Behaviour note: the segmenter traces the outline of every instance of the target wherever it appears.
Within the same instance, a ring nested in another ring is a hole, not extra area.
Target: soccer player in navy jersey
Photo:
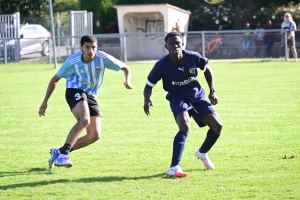
[[[167,93],[166,99],[168,100],[176,122],[178,126],[179,130],[174,138],[173,145],[173,151],[171,164],[166,174],[170,177],[186,177],[189,175],[180,168],[180,163],[184,149],[186,139],[190,130],[190,117],[192,117],[198,125],[200,127],[208,126],[209,128],[206,138],[200,148],[196,152],[195,154],[198,159],[202,160],[206,169],[215,169],[214,165],[208,156],[207,153],[215,143],[220,135],[223,125],[221,120],[212,105],[215,105],[219,102],[216,94],[213,75],[208,59],[193,51],[183,50],[182,35],[177,32],[170,32],[165,37],[165,48],[168,50],[169,54],[165,56],[156,63],[146,79],[146,84],[144,90],[144,111],[146,115],[150,115],[149,107],[154,105],[150,98],[152,94],[152,89],[161,78],[162,80],[164,89]],[[198,69],[204,72],[204,76],[209,87],[209,93],[208,97],[211,102],[206,101],[205,92],[199,82],[197,77],[198,73]]]
[[[80,41],[80,51],[68,57],[56,74],[52,78],[49,83],[44,99],[39,109],[39,115],[44,117],[47,107],[47,103],[56,86],[61,78],[66,78],[66,89],[65,98],[76,120],[76,124],[71,129],[67,137],[64,145],[60,148],[52,148],[50,151],[49,168],[53,168],[55,166],[71,167],[73,165],[70,161],[68,156],[70,152],[84,147],[98,140],[101,135],[101,117],[99,107],[96,98],[100,87],[102,83],[105,69],[115,70],[116,71],[121,70],[124,72],[125,78],[124,86],[128,89],[132,89],[131,78],[131,70],[127,65],[112,56],[101,51],[97,50],[98,42],[94,36],[90,35],[84,35]],[[85,128],[87,133],[85,136],[79,138],[80,135]]]

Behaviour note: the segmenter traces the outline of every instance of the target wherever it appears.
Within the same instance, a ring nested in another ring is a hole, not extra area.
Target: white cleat
[[[173,178],[178,178],[187,177],[188,175],[187,173],[183,172],[179,165],[171,167],[170,167],[166,173],[167,176]]]
[[[68,168],[73,166],[72,162],[69,161],[69,159],[68,155],[62,154],[60,154],[54,162],[54,165],[58,167],[66,167]]]
[[[206,169],[210,169],[211,170],[215,169],[215,167],[213,163],[208,156],[207,153],[200,153],[198,149],[195,154],[195,155],[198,159],[202,160],[203,163]]]

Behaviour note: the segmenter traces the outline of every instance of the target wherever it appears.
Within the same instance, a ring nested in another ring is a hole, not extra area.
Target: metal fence
[[[20,45],[17,40],[11,40],[11,38],[17,38],[19,34],[20,24],[20,14],[18,13],[14,13],[16,14],[12,14],[0,15],[0,63],[2,61],[6,63],[8,58],[13,61],[19,61],[20,57],[19,54],[14,55],[16,54],[13,52],[18,52],[20,49]]]
[[[196,32],[189,32],[188,35],[186,49],[197,51],[211,59],[228,59],[251,58],[285,58],[286,54],[285,50],[287,43],[287,39],[289,32],[285,30],[283,31],[278,29],[276,30],[264,30],[260,33],[255,32],[255,30],[250,30],[246,32],[245,30],[231,31],[222,31],[212,32],[214,31],[201,32],[201,36]],[[299,52],[300,45],[299,41],[300,37],[300,32],[296,32],[296,46]],[[248,40],[248,47],[245,47],[244,44],[245,40]],[[200,37],[203,41],[198,41]],[[290,58],[292,55],[290,52]]]
[[[284,31],[278,29],[274,30],[264,30],[263,35],[265,36],[258,39],[254,30],[247,31],[247,37],[245,34],[245,30],[227,31],[198,31],[184,33],[187,37],[185,38],[186,42],[185,49],[196,51],[209,58],[210,59],[217,59],[264,58],[285,58],[286,54],[285,51],[287,38],[289,33],[285,30]],[[95,35],[98,40],[98,49],[99,49],[123,61],[157,60],[168,53],[167,52],[164,46],[164,37],[166,33],[127,33],[125,34],[97,34]],[[56,56],[59,62],[62,62],[73,53],[80,50],[79,47],[80,46],[79,42],[74,45],[73,41],[79,41],[81,36],[55,36],[55,46]],[[39,54],[22,55],[21,60],[25,59],[30,60],[49,60],[51,63],[53,59],[53,49],[51,48],[50,53],[50,57],[46,57]],[[3,56],[8,54],[3,53],[0,59],[0,63],[17,62],[12,58],[4,58]],[[296,34],[296,42],[297,52],[300,53],[300,34],[299,30]],[[250,42],[248,50],[243,48],[243,42],[246,36]],[[0,38],[0,43],[6,44],[6,39]],[[267,35],[271,35],[272,41],[267,40]],[[13,38],[18,42],[21,38]],[[288,56],[293,57],[292,52]],[[2,46],[1,52],[5,51]]]

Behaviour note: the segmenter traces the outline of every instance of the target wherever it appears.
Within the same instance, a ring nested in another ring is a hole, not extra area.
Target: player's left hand
[[[149,99],[150,100],[146,100],[144,103],[144,111],[147,116],[151,115],[150,114],[150,110],[149,107],[152,106],[153,106],[153,104],[151,100]]]
[[[218,98],[215,92],[211,92],[208,97],[210,101],[210,102],[212,105],[216,105],[218,102]]]
[[[132,85],[131,82],[124,82],[124,86],[128,89],[132,89]]]
[[[43,102],[39,109],[39,112],[38,112],[40,116],[40,117],[45,116],[45,114],[47,107],[47,103]]]

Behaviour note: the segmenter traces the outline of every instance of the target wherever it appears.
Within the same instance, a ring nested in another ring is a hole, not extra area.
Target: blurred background
[[[99,42],[99,48],[124,61],[131,60],[159,59],[165,52],[163,45],[163,33],[158,33],[154,37],[140,30],[135,33],[120,34],[118,20],[116,5],[133,5],[170,4],[190,13],[188,21],[187,30],[184,30],[186,38],[185,48],[199,52],[210,58],[215,59],[258,58],[281,58],[285,56],[283,42],[286,36],[280,30],[284,17],[284,13],[289,12],[300,29],[300,1],[274,0],[270,1],[252,0],[226,0],[220,4],[212,5],[200,0],[174,0],[170,2],[163,2],[159,0],[38,0],[7,0],[0,2],[0,63],[17,61],[30,55],[41,60],[46,58],[50,62],[53,57],[51,25],[49,3],[51,1],[54,20],[54,33],[58,59],[62,59],[79,50],[79,39],[82,34],[89,33],[96,35]],[[139,55],[140,49],[135,52],[128,42],[132,36],[133,40],[142,37],[161,45],[158,55]],[[252,42],[247,53],[243,52],[242,43],[245,36],[245,24],[249,24],[248,29]],[[85,32],[71,33],[77,24],[85,24],[84,28]],[[300,32],[296,30],[296,45],[299,53],[299,44]],[[267,37],[272,38],[272,44],[270,48],[265,40]],[[258,22],[264,30],[263,34],[258,32],[257,26]],[[39,25],[46,29],[47,33],[39,27],[28,27],[33,24]],[[14,28],[10,23],[14,25],[17,18],[20,27]],[[84,18],[75,18],[79,12]],[[270,22],[272,24],[271,28],[266,28]],[[257,40],[258,35],[262,41]],[[32,53],[38,53],[38,56]],[[29,34],[33,34],[26,38]]]

